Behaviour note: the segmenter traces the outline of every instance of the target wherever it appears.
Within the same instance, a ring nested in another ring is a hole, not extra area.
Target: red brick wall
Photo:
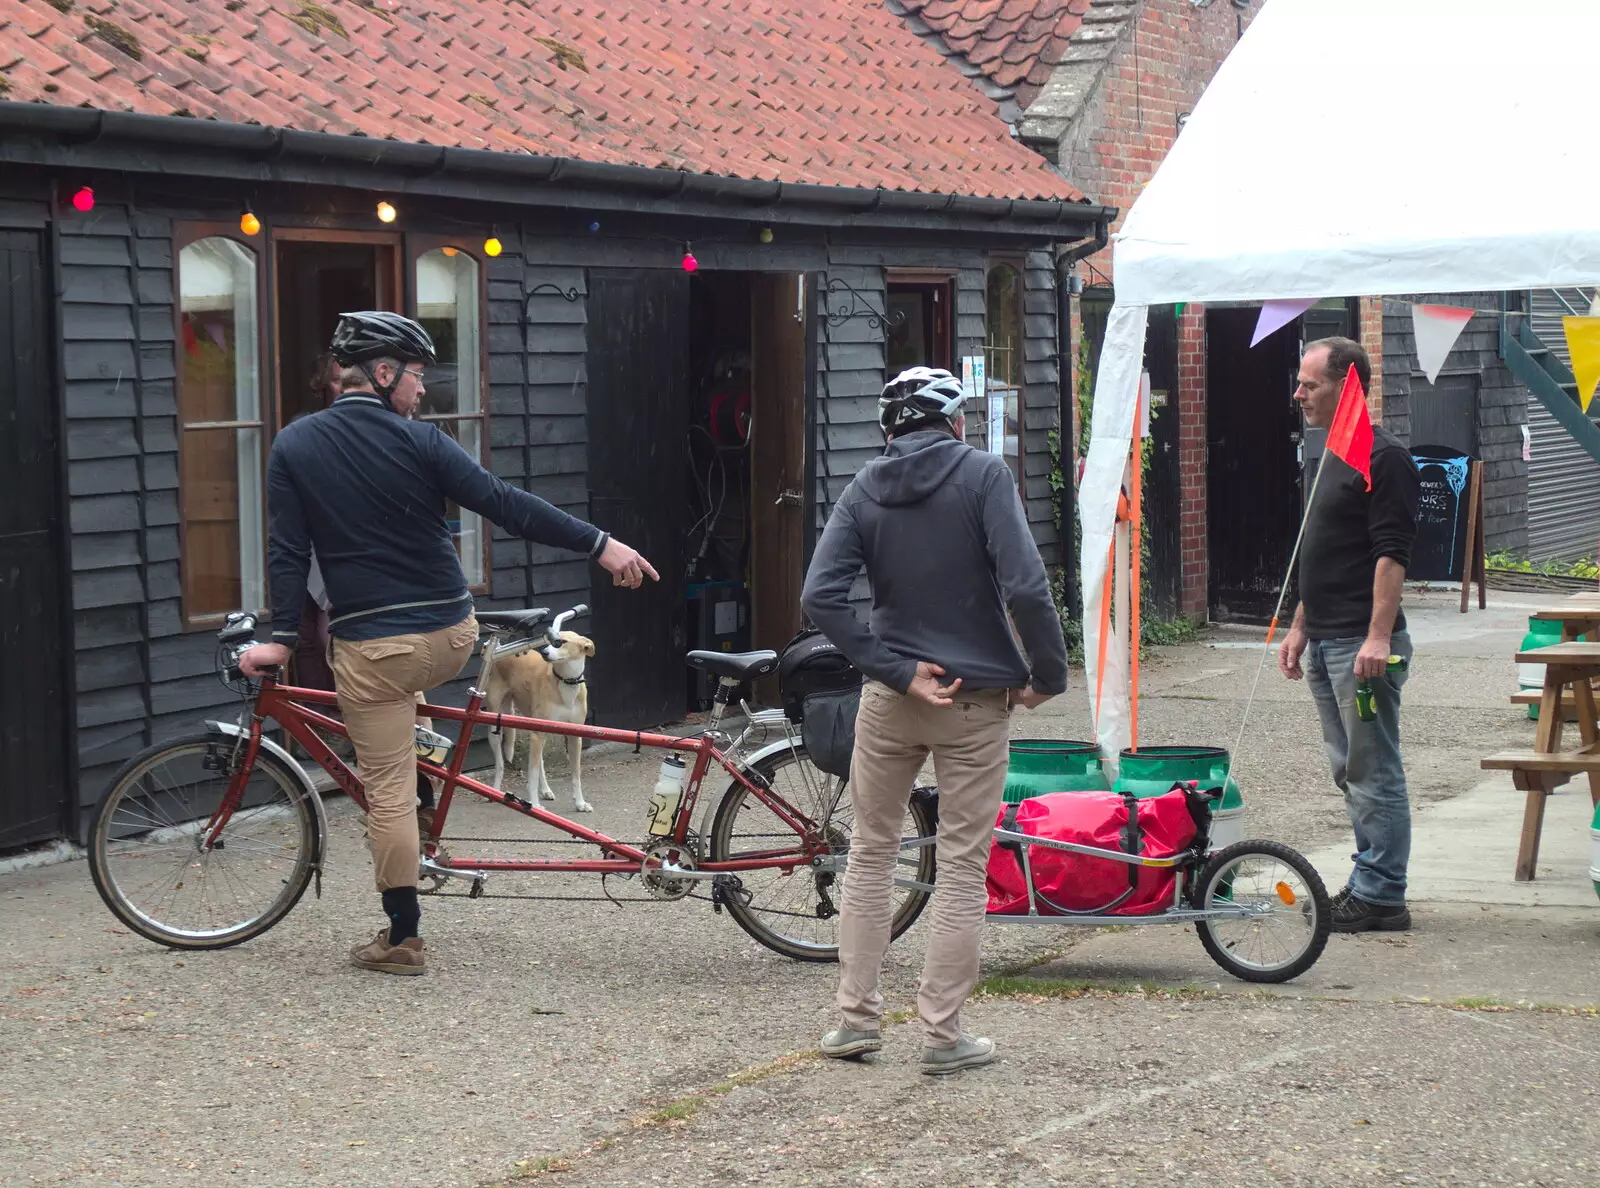
[[[1180,524],[1182,569],[1179,602],[1179,613],[1205,621],[1208,616],[1208,567],[1205,315],[1202,305],[1188,305],[1178,320],[1178,395],[1180,471],[1182,478]]]
[[[1370,413],[1377,424],[1383,424],[1383,372],[1384,352],[1383,329],[1383,297],[1364,297],[1359,299],[1359,327],[1358,340],[1366,350],[1371,364],[1372,378],[1367,401]]]
[[[1120,208],[1115,230],[1176,139],[1178,114],[1190,111],[1237,39],[1241,15],[1246,26],[1265,0],[1255,0],[1242,12],[1228,0],[1218,0],[1202,10],[1187,0],[1143,0],[1135,37],[1124,38],[1108,63],[1099,89],[1062,147],[1060,162],[1063,172],[1093,200]],[[1205,319],[1203,307],[1189,304],[1179,320],[1179,370],[1178,393],[1182,536],[1181,613],[1205,619],[1208,611],[1207,565]],[[1113,250],[1109,248],[1088,259],[1093,270],[1079,266],[1088,284],[1114,278]]]
[[[1067,177],[1095,201],[1120,208],[1114,231],[1175,140],[1178,114],[1190,111],[1236,41],[1240,16],[1246,26],[1265,0],[1253,0],[1249,9],[1241,12],[1228,0],[1217,0],[1205,9],[1197,8],[1188,0],[1141,0],[1141,12],[1135,36],[1123,38],[1107,65],[1097,94],[1084,110],[1062,147],[1060,166]],[[1102,275],[1113,276],[1112,249],[1108,248],[1089,260]]]

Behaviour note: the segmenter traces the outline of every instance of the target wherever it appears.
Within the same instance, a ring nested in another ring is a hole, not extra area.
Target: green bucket
[[[1224,748],[1205,746],[1155,746],[1121,751],[1119,776],[1114,786],[1116,790],[1128,792],[1141,799],[1165,794],[1178,782],[1194,780],[1201,789],[1223,786],[1223,798],[1213,809],[1212,850],[1244,840],[1243,803],[1239,787],[1229,771],[1229,754]]]
[[[1526,651],[1551,645],[1561,642],[1562,627],[1560,622],[1555,620],[1544,620],[1530,617],[1527,632],[1521,642],[1519,651]],[[1542,689],[1544,678],[1544,666],[1536,663],[1523,663],[1517,665],[1519,687],[1523,690]],[[1536,704],[1527,707],[1527,718],[1537,720],[1539,708]]]
[[[1018,739],[1010,742],[1008,767],[1004,795],[1005,803],[1012,804],[1047,793],[1066,791],[1102,791],[1110,788],[1101,766],[1098,746],[1094,743],[1074,740]]]

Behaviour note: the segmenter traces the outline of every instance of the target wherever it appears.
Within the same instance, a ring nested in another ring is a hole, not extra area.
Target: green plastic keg
[[[1596,894],[1600,897],[1600,806],[1597,806],[1591,825],[1591,846],[1590,875]]]
[[[1165,794],[1177,782],[1194,780],[1201,789],[1223,786],[1223,798],[1213,809],[1212,849],[1216,850],[1245,839],[1243,818],[1244,807],[1239,787],[1229,771],[1229,754],[1224,748],[1205,746],[1154,746],[1121,751],[1119,776],[1114,786],[1116,790],[1129,792],[1140,799]]]
[[[1102,791],[1110,788],[1101,766],[1098,746],[1094,743],[1074,740],[1018,739],[1010,742],[1008,767],[1004,795],[1004,803],[1013,804],[1046,793],[1066,791]]]
[[[1544,620],[1530,617],[1527,631],[1518,650],[1525,651],[1561,643],[1562,625],[1557,620]],[[1522,663],[1517,665],[1519,687],[1524,691],[1542,689],[1544,680],[1544,665],[1535,663]],[[1535,704],[1527,707],[1528,718],[1537,720],[1539,707]]]

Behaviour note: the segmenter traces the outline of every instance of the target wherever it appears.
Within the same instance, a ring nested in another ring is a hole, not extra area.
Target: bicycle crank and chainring
[[[697,880],[673,876],[662,871],[661,864],[669,862],[680,869],[695,870],[697,865],[688,844],[663,839],[652,844],[643,851],[645,856],[640,871],[640,879],[647,892],[655,899],[669,901],[684,898],[692,891]]]

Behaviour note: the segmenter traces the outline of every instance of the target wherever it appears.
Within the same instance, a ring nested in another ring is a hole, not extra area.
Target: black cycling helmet
[[[960,380],[946,370],[919,366],[903,371],[885,385],[879,399],[879,422],[885,432],[892,434],[949,423],[962,411],[965,395]]]
[[[351,366],[379,358],[392,358],[404,363],[411,362],[436,363],[436,353],[434,344],[425,329],[414,320],[389,311],[362,311],[342,313],[328,349],[341,366]]]

